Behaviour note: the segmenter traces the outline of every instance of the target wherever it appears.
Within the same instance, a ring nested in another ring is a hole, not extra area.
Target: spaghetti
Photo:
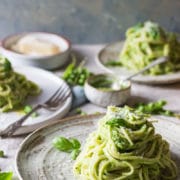
[[[153,61],[154,60],[162,56],[167,56],[169,59],[169,61],[153,67],[147,71],[147,74],[154,75],[166,74],[180,70],[180,43],[177,38],[175,34],[166,32],[157,24],[149,21],[142,24],[138,24],[135,26],[128,29],[126,33],[126,40],[123,48],[121,52],[119,57],[119,61],[121,65],[133,71],[137,71],[143,68]]]
[[[176,178],[177,174],[177,168],[175,164],[171,159],[170,154],[169,145],[166,141],[162,139],[161,135],[155,133],[152,123],[148,121],[148,115],[143,114],[132,109],[128,107],[122,108],[114,107],[112,106],[108,108],[107,115],[100,120],[99,123],[98,129],[89,136],[87,140],[84,148],[78,157],[74,165],[73,170],[74,174],[78,179],[87,180],[123,180],[121,179],[130,180],[155,180],[160,179],[164,180],[168,179],[171,180]]]
[[[23,104],[27,97],[33,95],[37,95],[40,93],[40,89],[39,88],[36,84],[31,81],[27,80],[25,76],[16,72],[13,71],[11,64],[8,60],[8,59],[2,56],[0,56],[0,111],[3,112],[9,111],[14,109]]]

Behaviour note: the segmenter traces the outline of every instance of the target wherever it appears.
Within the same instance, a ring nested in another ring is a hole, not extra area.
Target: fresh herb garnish
[[[149,34],[154,38],[152,39],[157,39],[157,37],[160,37],[159,31],[159,27],[157,27],[153,26],[149,28]]]
[[[53,139],[53,146],[57,149],[64,152],[71,153],[71,157],[74,161],[76,159],[80,152],[80,148],[81,146],[80,142],[77,139],[73,138],[68,139],[64,137],[57,137]]]
[[[86,80],[92,73],[90,73],[88,69],[84,67],[82,63],[78,66],[76,68],[76,60],[74,56],[73,59],[73,60],[71,64],[69,64],[69,65],[66,69],[62,77],[68,84],[74,86],[74,85],[78,85],[83,86]]]
[[[142,26],[143,28],[143,23],[137,23],[136,25],[131,28],[135,31],[140,30],[141,30]]]
[[[80,149],[74,149],[71,153],[71,157],[74,161],[75,160],[81,151]]]
[[[12,180],[13,173],[11,172],[1,172],[1,168],[0,171],[0,180]],[[3,150],[0,150],[0,156],[1,158],[5,157],[4,152]]]
[[[5,71],[9,71],[12,70],[12,67],[10,62],[5,58],[4,62],[3,66],[4,64],[4,69]]]
[[[122,127],[126,126],[126,121],[124,119],[116,118],[112,118],[112,119],[106,122],[106,124],[111,126],[112,127],[117,127],[124,126]]]
[[[81,146],[80,142],[78,142],[80,141],[74,138],[70,138],[69,141],[71,142],[73,149],[79,149]]]
[[[76,114],[83,115],[87,115],[87,113],[83,111],[79,108],[78,108],[75,110]]]
[[[167,103],[167,102],[163,100],[159,100],[159,101],[149,103],[145,104],[146,103],[140,103],[135,106],[135,109],[138,111],[145,113],[159,115],[172,116],[176,116],[175,113],[169,110],[164,109],[164,107]]]
[[[28,105],[27,104],[24,108],[24,110],[23,110],[25,114],[27,114],[32,111],[32,106]],[[38,113],[36,112],[34,112],[31,116],[35,118],[36,117],[38,116]]]
[[[108,66],[122,66],[122,65],[120,61],[110,60],[106,62],[105,65]]]
[[[4,151],[2,150],[0,150],[0,157],[4,157]]]
[[[11,172],[0,172],[0,180],[12,180],[13,173]]]

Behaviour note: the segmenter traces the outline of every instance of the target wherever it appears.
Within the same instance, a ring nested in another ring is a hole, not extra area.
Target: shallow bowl
[[[97,88],[92,85],[93,81],[102,76],[107,77],[113,81],[117,80],[117,78],[110,74],[96,74],[98,75],[94,75],[88,78],[85,84],[84,91],[85,89],[85,94],[88,100],[94,104],[98,105],[99,106],[106,107],[110,105],[121,105],[125,104],[128,98],[130,97],[131,83],[130,81],[125,81],[126,87],[125,87],[121,89],[107,89],[109,90],[101,89]]]
[[[2,40],[0,50],[2,54],[10,60],[13,65],[17,66],[21,65],[26,66],[34,66],[46,69],[55,69],[60,67],[67,63],[69,56],[71,48],[71,44],[70,41],[63,37],[59,35],[50,33],[42,32],[30,32],[28,33],[24,33],[13,35],[7,37]],[[36,38],[40,38],[46,41],[52,42],[53,43],[59,47],[61,51],[59,53],[51,55],[41,55],[43,56],[32,55],[22,54],[15,51],[11,49],[12,45],[17,43],[22,37],[26,36],[28,35],[29,37],[29,35]]]

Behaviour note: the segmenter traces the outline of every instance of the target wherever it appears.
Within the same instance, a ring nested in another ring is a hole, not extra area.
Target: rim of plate
[[[180,71],[178,71],[173,73],[161,75],[156,76],[146,75],[139,75],[131,80],[131,81],[140,83],[149,84],[170,84],[180,82]],[[95,59],[98,65],[107,72],[113,74],[119,74],[117,73],[116,73],[118,69],[122,71],[122,70],[126,71],[126,73],[130,74],[134,73],[123,67],[109,67],[105,66],[103,62],[102,57],[101,57],[104,52],[109,50],[111,47],[116,45],[123,46],[124,41],[118,41],[116,42],[110,43],[105,45],[97,54]]]
[[[60,123],[64,123],[68,121],[73,121],[75,119],[93,118],[97,117],[97,118],[102,116],[106,114],[104,113],[99,113],[101,114],[97,114],[81,115],[77,115],[65,118],[60,119],[56,122],[53,122],[47,125],[45,125],[37,129],[26,137],[21,143],[18,150],[17,151],[15,157],[15,170],[17,174],[18,178],[20,178],[20,180],[24,180],[23,179],[19,170],[18,162],[19,158],[21,152],[24,147],[24,146],[29,139],[33,138],[33,137],[36,133],[40,133],[39,132],[44,130],[45,129],[50,128]]]
[[[61,117],[58,118],[60,118],[64,116],[70,110],[72,102],[72,92],[66,101],[65,101],[64,105],[57,110],[55,111],[53,111],[53,113],[49,115],[48,116],[45,120],[42,120],[36,123],[27,125],[24,125],[15,132],[14,135],[18,135],[27,134],[31,132],[35,129],[37,129],[42,126],[49,121],[54,120],[54,121],[59,117],[57,117],[61,112]],[[14,69],[16,71],[21,72],[21,69],[25,69],[32,70],[38,72],[40,72],[40,74],[44,74],[44,73],[49,75],[55,79],[56,79],[56,81],[62,84],[65,84],[68,88],[70,92],[71,90],[67,83],[62,79],[51,72],[40,68],[28,66],[15,66]],[[25,74],[24,74],[25,76],[27,75]]]

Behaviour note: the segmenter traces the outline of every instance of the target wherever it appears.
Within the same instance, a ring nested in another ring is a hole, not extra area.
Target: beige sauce
[[[47,40],[46,40],[31,36],[25,36],[21,38],[18,41],[10,47],[10,49],[16,52],[23,54],[31,55],[44,56],[52,55],[60,53],[60,47],[54,43]]]

